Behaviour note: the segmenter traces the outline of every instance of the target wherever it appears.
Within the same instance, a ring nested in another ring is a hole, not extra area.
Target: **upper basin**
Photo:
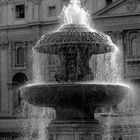
[[[125,96],[128,92],[128,90],[129,90],[127,86],[120,85],[106,84],[89,84],[85,83],[83,84],[79,83],[69,84],[57,83],[59,84],[45,84],[33,85],[25,86],[20,89],[21,97],[25,99],[28,103],[38,106],[47,107],[55,107],[53,108],[62,107],[73,108],[80,109],[84,108],[86,106],[98,106],[111,105],[115,105],[122,101]]]
[[[80,48],[88,48],[89,53],[92,54],[102,54],[110,52],[114,50],[115,49],[113,45],[111,44],[109,39],[108,36],[100,32],[94,31],[93,31],[84,25],[71,24],[67,24],[58,29],[60,30],[52,31],[54,32],[44,34],[37,43],[37,44],[34,49],[40,53],[54,54],[58,54],[60,53],[62,48],[67,48],[71,46],[75,47],[76,46]]]

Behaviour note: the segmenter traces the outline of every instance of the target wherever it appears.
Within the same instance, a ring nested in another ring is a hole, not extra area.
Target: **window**
[[[133,56],[140,56],[140,37],[135,37],[137,38],[133,38],[131,41],[132,55]]]
[[[110,5],[112,2],[112,0],[106,0],[106,6]]]
[[[25,18],[25,5],[23,4],[21,5],[16,5],[15,8],[15,17],[16,19],[20,19]]]
[[[48,11],[48,15],[51,16],[56,16],[56,6],[49,6]]]
[[[16,62],[17,66],[23,67],[24,65],[24,49],[21,47],[20,46],[17,50],[17,57]]]
[[[27,59],[27,56],[26,58],[27,54],[27,46],[26,42],[16,41],[17,42],[13,42],[11,46],[12,48],[12,55],[11,53],[12,57],[12,63],[13,69],[25,69],[26,67],[27,61],[26,63]]]

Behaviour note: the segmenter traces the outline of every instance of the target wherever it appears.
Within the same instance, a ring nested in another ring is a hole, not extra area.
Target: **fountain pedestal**
[[[102,130],[99,124],[95,124],[94,122],[94,124],[89,122],[84,122],[84,121],[80,123],[74,123],[68,122],[70,123],[63,121],[65,122],[57,123],[58,124],[52,123],[48,128],[49,136],[49,140],[100,140],[102,139],[101,132]]]

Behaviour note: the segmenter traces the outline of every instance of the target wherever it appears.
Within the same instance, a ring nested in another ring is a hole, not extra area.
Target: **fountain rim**
[[[48,84],[40,83],[42,84],[26,85],[20,88],[19,92],[22,98],[26,100],[28,103],[42,107],[52,107],[56,108],[57,106],[61,106],[63,102],[63,104],[67,105],[67,107],[74,107],[74,109],[77,105],[79,106],[77,109],[80,107],[82,109],[81,107],[85,105],[91,104],[94,106],[99,106],[114,105],[120,103],[125,96],[127,95],[129,90],[130,90],[129,87],[121,85],[109,84],[92,84],[86,83],[88,84],[74,83],[55,83],[57,84],[52,83],[47,85]],[[84,101],[83,98],[88,99],[86,98],[90,97],[87,103],[85,99]],[[77,101],[79,101],[81,102],[77,104]],[[72,102],[74,103],[72,106]],[[83,104],[80,103],[82,102]]]
[[[117,86],[130,89],[131,88],[128,84],[118,83],[108,83],[94,82],[74,82],[60,83],[54,82],[52,83],[39,83],[31,84],[27,84],[21,87],[20,89],[21,91],[23,87],[24,88],[34,86],[51,86],[49,87],[56,86],[80,86],[78,85],[82,86],[80,85],[94,86],[92,85],[97,86]]]
[[[90,41],[80,42],[72,41],[70,42],[56,42],[50,43],[40,44],[38,45],[45,46],[49,45],[47,46],[51,45],[55,44],[53,45],[59,44],[57,45],[70,44],[87,44],[90,45],[88,44],[92,45],[96,45],[94,44],[99,45],[103,45],[114,46],[106,43],[107,42],[101,42],[103,43],[96,41]]]
[[[90,30],[90,28],[85,25],[73,24],[68,24],[61,26],[58,30],[46,33],[38,40],[35,47],[33,48],[37,51],[41,53],[56,54],[58,54],[61,47],[67,48],[68,46],[73,47],[83,48],[83,44],[85,48],[89,48],[90,51],[91,49],[92,54],[100,54],[112,52],[115,50],[114,44],[111,43],[107,35],[103,33]],[[69,37],[73,36],[73,35],[78,37],[82,35],[82,38],[76,39],[75,38],[69,39]],[[87,36],[88,37],[84,39],[85,36]],[[71,30],[73,31],[70,31]]]

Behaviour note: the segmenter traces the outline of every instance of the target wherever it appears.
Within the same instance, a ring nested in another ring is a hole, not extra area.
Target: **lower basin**
[[[21,97],[25,99],[28,103],[38,106],[45,107],[55,107],[53,108],[59,107],[63,107],[72,108],[81,109],[87,106],[96,106],[115,105],[122,101],[125,96],[128,92],[128,87],[126,86],[121,85],[105,84],[89,84],[85,83],[83,84],[79,83],[69,84],[57,83],[59,84],[45,84],[33,85],[25,86],[20,89]]]

